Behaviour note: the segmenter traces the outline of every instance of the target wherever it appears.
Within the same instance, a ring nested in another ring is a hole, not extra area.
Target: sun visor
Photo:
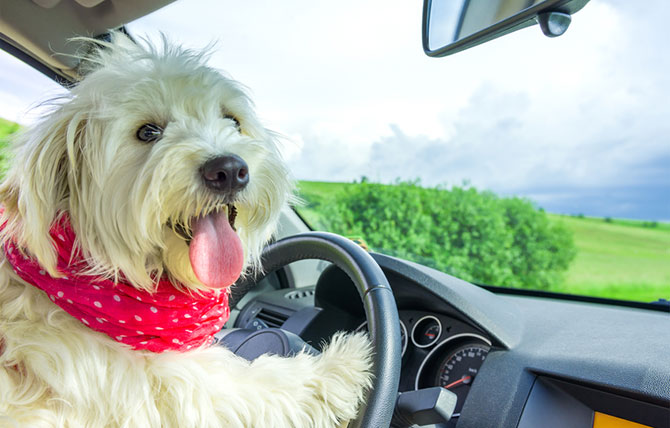
[[[98,36],[148,14],[170,3],[175,0],[146,0],[134,2],[118,0],[31,0],[31,1],[0,2],[0,39],[64,76],[72,77],[79,60],[72,56],[78,51],[78,44],[67,40],[76,36]]]

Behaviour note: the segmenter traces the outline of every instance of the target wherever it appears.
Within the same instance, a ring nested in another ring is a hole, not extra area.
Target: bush
[[[516,198],[500,198],[490,192],[480,192],[473,188],[454,187],[450,189],[421,187],[419,182],[398,182],[394,185],[384,185],[362,181],[353,186],[348,186],[323,207],[328,230],[347,236],[362,236],[373,249],[428,265],[466,280],[488,284],[546,289],[561,282],[562,276],[576,254],[571,234],[562,226],[551,223],[545,213],[538,210],[527,200]]]
[[[9,166],[9,159],[8,146],[9,140],[12,134],[16,133],[21,127],[17,124],[0,118],[0,179],[4,174]]]

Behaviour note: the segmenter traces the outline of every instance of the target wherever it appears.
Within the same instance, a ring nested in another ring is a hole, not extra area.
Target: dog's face
[[[47,232],[59,213],[67,210],[82,249],[89,255],[93,272],[106,275],[122,275],[139,288],[152,288],[152,279],[164,273],[190,288],[228,286],[244,267],[255,264],[261,249],[274,230],[280,211],[293,187],[272,135],[259,124],[249,100],[238,84],[204,65],[200,54],[165,44],[162,49],[138,46],[121,34],[114,34],[112,43],[100,45],[87,59],[90,69],[58,108],[24,136],[7,179],[0,190],[8,226],[4,229],[55,275],[55,257]]]

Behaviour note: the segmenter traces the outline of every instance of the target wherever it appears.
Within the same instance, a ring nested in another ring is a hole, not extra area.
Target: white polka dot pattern
[[[178,291],[167,278],[160,278],[154,293],[141,292],[126,282],[115,283],[109,279],[88,276],[84,273],[87,267],[84,257],[73,246],[75,235],[68,223],[67,215],[63,215],[50,232],[58,253],[57,270],[61,273],[54,279],[41,266],[22,251],[18,251],[14,242],[8,240],[4,245],[5,256],[20,277],[45,292],[52,301],[68,313],[93,330],[106,334],[115,340],[136,349],[148,350],[153,352],[174,351],[184,351],[213,343],[213,336],[229,318],[228,293],[217,290],[196,297]]]

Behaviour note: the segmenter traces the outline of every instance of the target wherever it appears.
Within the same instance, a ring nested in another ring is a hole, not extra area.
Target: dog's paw
[[[323,402],[328,406],[338,420],[346,427],[346,422],[355,418],[359,409],[364,400],[365,392],[372,386],[372,347],[368,335],[364,333],[347,334],[343,333],[336,333],[318,358],[318,368],[321,375],[324,379],[321,389]]]

